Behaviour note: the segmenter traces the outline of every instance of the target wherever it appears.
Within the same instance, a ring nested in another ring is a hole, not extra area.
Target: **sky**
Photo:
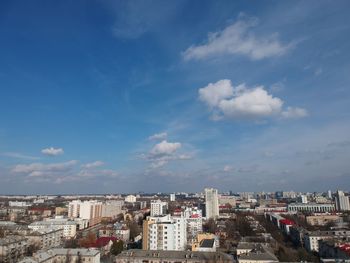
[[[87,1],[25,1],[9,0],[0,2],[0,194],[47,194],[114,193],[201,191],[206,187],[214,187],[222,191],[269,191],[286,190],[303,191],[350,190],[350,32],[349,1],[207,1],[203,0]]]

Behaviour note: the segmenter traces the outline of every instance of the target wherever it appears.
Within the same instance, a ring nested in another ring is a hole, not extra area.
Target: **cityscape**
[[[350,263],[350,0],[31,0],[0,0],[0,263],[255,263],[291,262]]]
[[[0,196],[0,253],[0,262],[18,262],[22,263],[47,262],[115,262],[119,263],[134,262],[295,262],[349,262],[350,234],[349,226],[350,216],[349,198],[342,190],[310,193],[299,193],[292,191],[262,192],[229,192],[219,193],[218,189],[206,188],[201,193],[165,193],[117,195],[66,195]]]

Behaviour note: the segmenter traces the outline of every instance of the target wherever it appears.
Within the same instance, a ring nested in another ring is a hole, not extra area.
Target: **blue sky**
[[[236,191],[272,191],[276,190],[317,191],[332,189],[350,189],[350,151],[350,61],[350,20],[348,13],[349,1],[200,1],[0,1],[0,192],[5,194],[50,193],[84,193],[200,191],[207,186]]]

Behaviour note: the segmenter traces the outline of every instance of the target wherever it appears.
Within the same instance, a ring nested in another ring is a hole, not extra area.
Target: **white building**
[[[61,220],[57,220],[53,219],[52,220],[46,221],[39,221],[31,223],[31,224],[27,226],[34,231],[40,231],[52,229],[62,229],[63,231],[63,237],[66,238],[73,238],[76,236],[77,226],[77,222],[65,219]]]
[[[102,202],[97,201],[95,200],[83,201],[77,200],[73,201],[69,203],[68,213],[68,217],[71,218],[79,218],[89,220],[89,224],[90,226],[95,225],[101,221],[102,213]]]
[[[300,195],[299,197],[299,201],[303,204],[307,204],[308,203],[307,196],[305,195]]]
[[[300,203],[290,203],[292,204],[288,204],[288,211],[291,212],[331,212],[335,210],[334,204],[324,204],[310,203],[306,204]]]
[[[167,213],[168,203],[160,200],[151,200],[151,206],[150,215],[152,216],[156,216],[165,215]]]
[[[203,225],[202,210],[201,210],[196,207],[187,208],[184,209],[184,218],[185,216],[187,227],[186,225],[187,233],[187,243],[191,245],[195,242],[198,234],[203,232]]]
[[[125,202],[133,203],[136,202],[137,197],[133,195],[129,195],[125,197]]]
[[[218,191],[217,189],[209,188],[205,188],[205,201],[206,213],[206,217],[207,219],[212,218],[217,218],[219,215],[218,193]]]
[[[176,196],[175,193],[171,193],[173,194],[170,194],[170,201],[172,202],[176,200]]]
[[[349,197],[345,195],[343,191],[338,190],[336,196],[336,209],[339,211],[349,211],[350,209]]]
[[[148,250],[176,250],[178,251],[185,250],[187,245],[186,220],[184,217],[173,217],[169,215],[164,215],[166,216],[149,217],[145,220],[144,224],[143,235],[143,249]]]
[[[32,205],[31,203],[24,201],[9,201],[9,206],[12,207],[28,207]]]

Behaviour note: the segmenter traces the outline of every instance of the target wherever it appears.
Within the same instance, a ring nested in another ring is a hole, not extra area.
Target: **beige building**
[[[63,229],[48,229],[44,230],[41,230],[35,231],[25,236],[28,238],[28,245],[32,245],[38,248],[39,249],[46,249],[53,248],[61,246],[63,237]]]
[[[306,221],[309,225],[316,226],[323,226],[329,223],[338,221],[341,218],[337,215],[314,215],[312,216],[308,216],[306,217]]]
[[[17,262],[22,258],[23,258],[27,250],[28,246],[27,239],[23,237],[19,236],[8,236],[8,237],[0,239],[0,262],[3,263],[8,263]]]

